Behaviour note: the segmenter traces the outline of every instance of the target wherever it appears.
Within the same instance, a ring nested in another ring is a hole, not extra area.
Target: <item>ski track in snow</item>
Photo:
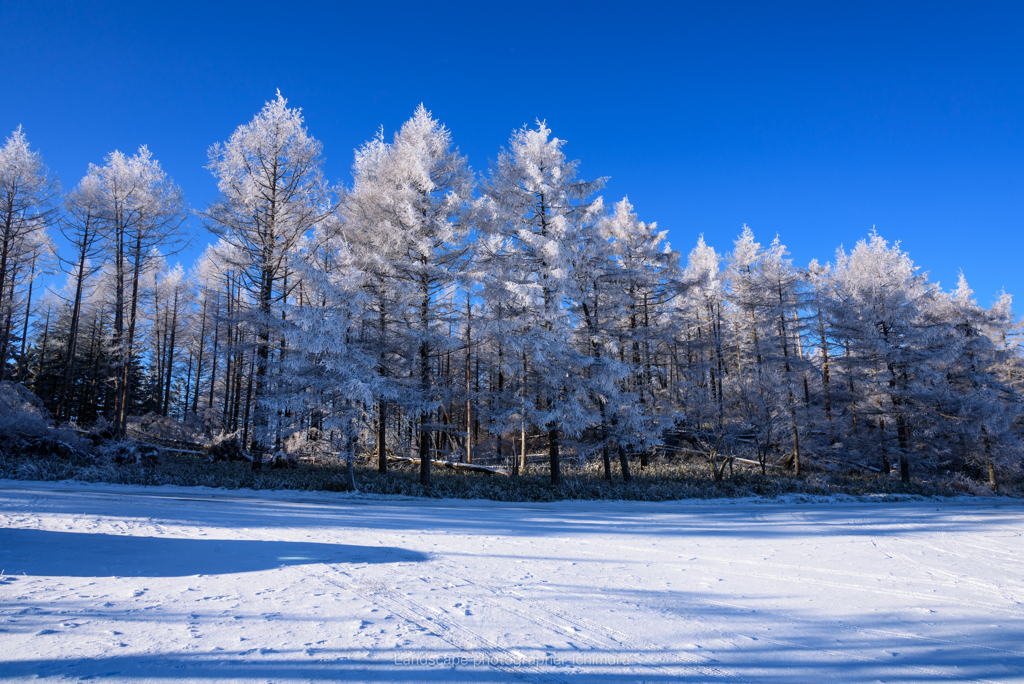
[[[1024,504],[1007,499],[895,502],[570,502],[536,504],[367,498],[304,492],[256,492],[3,481],[0,492],[0,681],[91,679],[102,681],[342,681],[565,682],[1024,682]]]

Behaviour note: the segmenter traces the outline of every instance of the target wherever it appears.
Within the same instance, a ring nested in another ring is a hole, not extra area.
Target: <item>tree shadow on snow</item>
[[[172,577],[226,574],[266,570],[287,566],[321,563],[387,563],[427,561],[427,554],[393,547],[380,547],[305,542],[217,539],[193,539],[64,532],[27,529],[0,529],[0,567],[8,575],[91,577]]]
[[[50,677],[136,681],[181,678],[184,671],[191,680],[272,681],[289,680],[347,682],[385,681],[392,682],[458,682],[480,684],[502,681],[576,681],[591,684],[630,684],[639,681],[655,684],[754,681],[766,684],[805,684],[826,680],[838,682],[884,681],[901,684],[918,684],[941,681],[970,681],[1019,682],[1013,661],[1004,665],[990,655],[961,653],[959,662],[938,664],[920,657],[906,658],[899,652],[867,655],[859,649],[832,648],[829,652],[795,649],[790,652],[772,652],[766,660],[743,649],[719,651],[702,658],[684,649],[650,651],[621,649],[555,652],[554,657],[519,665],[508,660],[496,668],[488,664],[488,654],[443,648],[439,650],[419,648],[375,648],[370,656],[365,649],[316,648],[303,652],[265,648],[239,652],[146,653],[63,659],[51,658],[0,661],[7,678]]]

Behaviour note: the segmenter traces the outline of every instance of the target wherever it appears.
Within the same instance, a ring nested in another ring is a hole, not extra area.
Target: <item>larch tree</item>
[[[292,418],[286,430],[291,434],[303,432],[331,445],[333,451],[344,453],[348,489],[355,491],[354,462],[358,439],[370,422],[370,410],[375,402],[388,395],[389,390],[383,386],[387,379],[380,369],[376,335],[366,335],[368,320],[372,322],[375,314],[371,291],[363,283],[370,276],[363,271],[340,222],[326,222],[303,244],[302,259],[296,262],[303,286],[302,296],[291,300],[284,334],[297,353],[289,355],[284,365],[285,380],[290,388],[289,414]]]
[[[800,435],[798,426],[796,401],[797,387],[796,373],[802,362],[802,352],[799,334],[795,328],[799,325],[799,312],[798,289],[801,277],[793,267],[786,248],[777,236],[765,252],[761,261],[759,290],[765,297],[761,309],[772,328],[771,343],[772,359],[786,385],[787,405],[790,416],[790,431],[792,442],[792,462],[795,475],[799,475],[801,471]],[[806,395],[806,378],[804,384]]]
[[[64,375],[56,412],[58,418],[67,419],[71,413],[70,395],[75,375],[79,333],[82,317],[82,307],[88,281],[103,265],[102,251],[104,246],[104,198],[96,177],[89,175],[65,199],[65,214],[59,224],[61,233],[74,250],[73,257],[61,260],[73,281],[70,298],[71,312],[64,363]]]
[[[778,365],[773,363],[777,325],[771,312],[776,310],[778,300],[773,283],[764,273],[768,256],[748,226],[744,225],[741,234],[734,242],[734,248],[727,261],[725,277],[728,284],[729,316],[736,351],[729,358],[735,368],[734,401],[738,415],[745,431],[753,441],[762,472],[766,472],[768,453],[779,439],[785,414],[790,414],[791,403],[781,389],[788,386],[789,379]],[[791,387],[787,397],[792,398]]]
[[[380,373],[390,381],[379,384],[377,449],[379,470],[386,470],[386,442],[387,408],[392,398],[399,397],[407,413],[418,417],[418,446],[421,484],[431,483],[431,441],[433,423],[431,415],[442,407],[431,371],[432,358],[449,339],[446,323],[454,314],[445,297],[457,283],[464,268],[475,180],[465,158],[452,146],[450,132],[421,105],[388,144],[382,134],[357,151],[353,190],[346,196],[346,234],[354,261],[367,276],[363,284],[377,314],[376,328]],[[406,356],[404,368],[395,365],[401,359],[394,344],[397,339],[408,353],[415,349],[416,362]],[[402,325],[401,321],[415,321],[414,325]]]
[[[119,435],[124,436],[134,391],[132,375],[137,359],[137,330],[140,319],[140,307],[146,294],[143,279],[153,259],[159,257],[158,247],[166,249],[174,245],[179,238],[187,217],[187,209],[181,191],[166,174],[146,146],[142,146],[135,155],[130,157],[118,151],[108,154],[103,166],[90,165],[87,183],[101,198],[107,259],[112,262],[114,278],[113,344],[117,355],[114,388],[113,426]]]
[[[925,434],[929,451],[937,456],[956,450],[962,460],[987,474],[989,485],[994,491],[998,490],[997,468],[1012,470],[1022,451],[1021,439],[1012,428],[1021,415],[1021,405],[1005,366],[1013,356],[1004,341],[1015,322],[1006,312],[1008,303],[1001,299],[990,310],[979,306],[962,272],[953,292],[937,294],[933,303],[932,319],[942,327],[932,338],[935,342],[932,361],[936,366],[933,382],[936,386],[932,406],[935,416]]]
[[[208,228],[222,239],[236,248],[237,262],[233,266],[252,303],[246,322],[255,336],[255,379],[252,396],[253,422],[253,470],[261,469],[263,452],[269,448],[272,435],[269,373],[280,322],[274,311],[288,294],[288,259],[304,235],[336,210],[335,195],[322,174],[321,144],[307,133],[300,110],[288,107],[286,99],[278,92],[277,99],[267,103],[252,121],[239,127],[226,142],[210,147],[208,168],[217,180],[220,196],[203,214]]]
[[[486,229],[499,238],[501,244],[492,260],[494,269],[487,277],[499,280],[498,287],[512,295],[503,343],[520,358],[521,368],[510,355],[508,373],[522,372],[523,420],[547,436],[551,483],[560,484],[559,439],[562,432],[575,436],[595,422],[587,407],[590,398],[584,381],[591,354],[572,345],[573,302],[579,298],[571,272],[584,227],[598,219],[604,208],[600,199],[589,199],[605,184],[605,179],[590,181],[576,180],[578,162],[565,160],[562,140],[553,137],[545,124],[539,121],[534,129],[524,127],[514,132],[507,149],[502,149],[483,189],[489,213]]]
[[[678,328],[685,338],[680,341],[686,350],[687,388],[684,394],[683,409],[695,439],[708,459],[716,479],[721,479],[730,459],[724,456],[729,426],[724,393],[726,387],[725,376],[727,371],[726,346],[728,342],[725,311],[726,291],[720,266],[723,257],[704,241],[703,234],[689,256],[683,278],[687,286],[684,302],[678,313]]]
[[[46,231],[55,221],[59,208],[60,185],[44,164],[39,153],[31,148],[20,125],[7,139],[0,151],[0,382],[11,372],[7,363],[18,354],[11,346],[21,306],[22,289],[27,288],[38,273],[36,268],[41,246],[48,242],[45,237]],[[27,329],[30,312],[26,310],[23,328]]]
[[[618,350],[618,360],[623,366],[624,373],[613,409],[612,428],[624,471],[628,466],[624,456],[627,450],[641,454],[641,466],[646,467],[650,448],[670,422],[671,407],[663,402],[659,389],[664,379],[657,363],[658,352],[667,339],[670,327],[662,324],[662,315],[681,290],[672,283],[678,283],[678,253],[671,250],[665,240],[667,232],[658,229],[657,224],[640,221],[628,199],[624,198],[597,224],[598,246],[615,264],[603,277],[608,309],[604,316],[610,337],[615,341],[611,352]]]
[[[897,244],[892,246],[873,231],[869,239],[860,241],[850,253],[838,251],[834,277],[843,305],[834,307],[837,325],[850,343],[845,362],[851,365],[851,372],[863,377],[864,399],[860,402],[875,418],[883,471],[889,471],[888,449],[891,442],[885,424],[886,419],[895,424],[901,479],[909,483],[915,419],[929,400],[925,396],[930,390],[930,352],[932,348],[927,338],[935,329],[925,317],[936,290]]]

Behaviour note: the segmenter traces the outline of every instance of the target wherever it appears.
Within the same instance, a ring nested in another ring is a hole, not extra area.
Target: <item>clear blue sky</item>
[[[900,240],[917,264],[950,289],[962,267],[982,304],[989,304],[1000,288],[1017,295],[1015,310],[1024,310],[1024,273],[1019,266],[1024,240],[1024,3],[782,3],[634,2],[232,3],[76,3],[6,0],[0,3],[0,134],[5,136],[19,124],[68,188],[112,150],[132,151],[145,142],[197,208],[215,196],[215,182],[204,168],[207,150],[253,116],[278,89],[303,111],[311,134],[323,141],[329,178],[349,183],[353,150],[383,126],[389,138],[421,101],[447,126],[475,169],[484,170],[515,127],[545,118],[570,157],[580,159],[582,177],[611,176],[604,198],[609,204],[628,194],[642,219],[668,229],[672,247],[688,253],[700,233],[723,253],[746,222],[764,244],[779,232],[798,265],[831,259],[840,243],[850,248],[874,227],[888,240]]]

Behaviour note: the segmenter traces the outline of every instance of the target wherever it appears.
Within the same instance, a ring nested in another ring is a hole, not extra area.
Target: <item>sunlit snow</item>
[[[1008,499],[881,501],[567,502],[536,504],[360,498],[327,493],[257,492],[6,481],[0,488],[0,680],[90,678],[106,681],[339,681],[840,682],[1021,681],[1024,677],[1024,505]]]

